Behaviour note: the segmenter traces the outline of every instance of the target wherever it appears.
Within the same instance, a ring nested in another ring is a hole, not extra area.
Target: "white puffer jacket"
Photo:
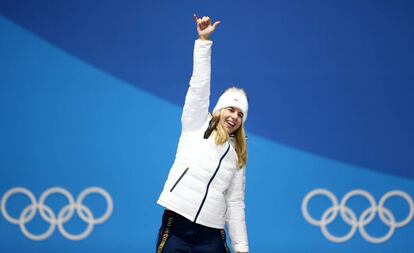
[[[179,141],[174,163],[170,170],[166,183],[157,203],[164,207],[177,213],[196,223],[215,228],[223,229],[226,224],[234,251],[248,252],[248,244],[245,220],[244,204],[245,186],[245,168],[237,169],[237,155],[231,141],[221,145],[216,145],[214,139],[214,133],[207,139],[202,138],[210,120],[208,111],[209,105],[211,65],[211,51],[212,41],[196,40],[194,48],[194,60],[193,71],[182,114],[182,131]]]

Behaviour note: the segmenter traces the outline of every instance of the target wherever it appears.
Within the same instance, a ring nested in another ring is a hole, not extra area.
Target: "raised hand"
[[[205,16],[202,18],[197,18],[197,17],[194,13],[194,20],[196,24],[198,33],[199,39],[208,40],[209,40],[210,35],[215,31],[217,27],[220,23],[220,21],[217,21],[213,24],[211,24],[211,22],[210,18]]]

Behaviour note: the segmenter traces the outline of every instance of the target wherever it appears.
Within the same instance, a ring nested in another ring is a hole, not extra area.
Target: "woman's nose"
[[[238,117],[238,113],[236,112],[232,112],[231,115],[232,119],[237,119]]]

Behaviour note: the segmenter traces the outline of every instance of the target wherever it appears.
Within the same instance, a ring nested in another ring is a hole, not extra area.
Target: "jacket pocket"
[[[177,180],[173,186],[170,190],[171,193],[177,185],[181,180],[187,172],[189,169],[189,168],[188,166]]]

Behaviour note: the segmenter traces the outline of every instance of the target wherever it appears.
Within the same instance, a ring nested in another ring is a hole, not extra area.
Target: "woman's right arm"
[[[207,120],[208,116],[208,112],[210,92],[211,66],[211,47],[213,42],[209,40],[210,36],[215,30],[217,26],[220,22],[218,21],[212,25],[208,17],[204,17],[199,20],[194,14],[194,19],[197,26],[198,38],[195,42],[194,49],[194,56],[193,71],[186,97],[182,117],[181,119],[183,131],[192,131],[199,130]]]

